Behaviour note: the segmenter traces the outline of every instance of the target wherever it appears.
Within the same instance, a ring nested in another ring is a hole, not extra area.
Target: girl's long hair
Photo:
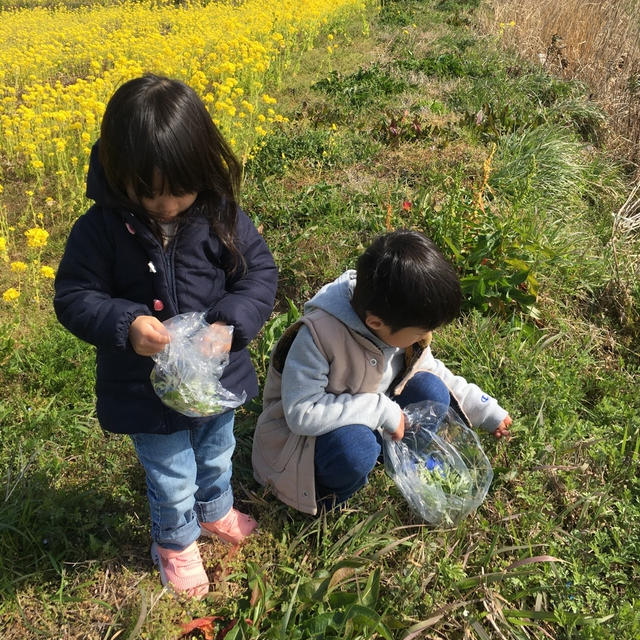
[[[180,81],[152,74],[147,74],[122,84],[113,95],[108,103],[102,120],[99,153],[100,160],[111,188],[121,195],[125,195],[130,187],[138,199],[154,197],[154,180],[161,179],[162,191],[174,195],[197,193],[198,197],[194,206],[202,207],[214,231],[230,254],[231,262],[226,271],[233,273],[245,267],[243,257],[234,243],[241,172],[241,166],[231,149],[213,122],[204,104],[195,91]],[[157,225],[148,218],[152,227],[157,232]]]

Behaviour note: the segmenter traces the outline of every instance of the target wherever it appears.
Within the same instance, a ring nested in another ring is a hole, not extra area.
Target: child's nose
[[[177,201],[173,198],[168,198],[160,201],[157,211],[160,216],[165,217],[173,217],[179,213],[179,205]]]

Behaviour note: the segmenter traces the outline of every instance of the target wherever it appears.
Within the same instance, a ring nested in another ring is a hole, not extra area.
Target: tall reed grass
[[[640,6],[639,0],[601,0],[597,2],[584,2],[580,0],[490,0],[491,13],[485,13],[482,19],[485,29],[498,35],[506,47],[516,49],[522,54],[539,62],[542,67],[567,79],[576,79],[588,85],[592,98],[603,106],[611,118],[609,142],[612,148],[622,154],[637,167],[640,162]]]

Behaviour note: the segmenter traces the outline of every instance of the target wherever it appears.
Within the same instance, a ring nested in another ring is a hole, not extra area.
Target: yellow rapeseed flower
[[[46,246],[49,234],[47,231],[39,227],[35,227],[28,230],[24,233],[27,239],[27,246],[34,248],[41,248]]]
[[[3,293],[2,297],[5,302],[13,302],[17,300],[20,296],[20,292],[16,289],[12,287],[8,289]]]
[[[2,237],[0,237],[0,253],[2,253],[6,252],[7,245],[6,244],[6,238]]]
[[[165,0],[82,3],[80,7],[71,9],[61,2],[54,12],[37,8],[52,3],[48,0],[10,0],[11,4],[37,5],[29,11],[3,11],[0,27],[0,153],[38,179],[47,172],[47,187],[60,194],[60,200],[76,198],[81,188],[79,178],[86,170],[92,141],[98,138],[100,122],[108,100],[117,86],[149,69],[186,81],[203,97],[211,114],[227,135],[233,130],[239,154],[246,159],[262,144],[267,126],[257,115],[268,115],[267,123],[288,121],[277,112],[276,100],[264,92],[266,81],[275,80],[276,85],[293,61],[289,57],[299,48],[328,45],[335,52],[342,16],[361,15],[366,30],[368,8],[378,4],[370,0],[283,0],[270,4],[257,0],[245,0],[240,3],[197,2],[184,4]],[[67,67],[72,83],[56,80]],[[35,246],[44,246],[46,239],[34,237]],[[25,193],[31,199],[34,194],[30,190]]]
[[[15,261],[10,264],[11,271],[18,273],[26,271],[27,267],[27,264],[21,261]]]
[[[53,268],[45,265],[41,267],[40,271],[41,275],[45,278],[52,279],[55,277],[55,272]]]

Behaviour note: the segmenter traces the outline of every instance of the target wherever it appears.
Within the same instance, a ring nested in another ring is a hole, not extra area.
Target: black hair
[[[377,316],[394,331],[408,327],[418,327],[428,331],[450,322],[459,314],[462,296],[458,275],[452,265],[448,262],[434,243],[423,234],[415,231],[401,230],[378,236],[357,260],[357,278],[352,300],[352,307],[364,321],[368,312]]]
[[[154,178],[162,179],[162,191],[177,196],[197,192],[196,206],[202,207],[213,229],[232,256],[232,272],[245,263],[234,243],[241,167],[233,152],[213,122],[204,104],[194,90],[180,81],[152,74],[147,74],[122,84],[109,100],[102,120],[99,147],[99,157],[111,188],[124,198],[129,187],[138,199],[154,197]],[[157,233],[157,227],[148,216],[147,220]],[[145,212],[135,211],[140,216]]]

